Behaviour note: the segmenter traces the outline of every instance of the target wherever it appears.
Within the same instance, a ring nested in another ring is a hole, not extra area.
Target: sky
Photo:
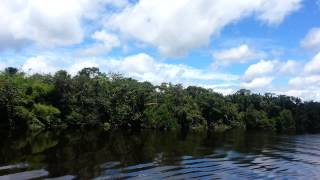
[[[185,86],[194,85],[212,89],[225,95],[233,93],[240,89],[245,88],[257,93],[264,93],[268,92],[300,97],[304,100],[320,101],[320,0],[166,0],[0,0],[0,70],[10,66],[16,67],[28,74],[39,73],[48,73],[53,74],[58,70],[63,69],[74,75],[84,67],[97,67],[103,72],[120,73],[128,77],[134,78],[140,81],[147,81],[157,84],[164,82],[178,83]]]

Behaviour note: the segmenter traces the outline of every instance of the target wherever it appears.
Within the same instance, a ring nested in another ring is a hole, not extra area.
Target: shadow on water
[[[19,134],[0,132],[0,179],[27,179],[40,178],[81,179],[100,179],[127,178],[140,179],[187,178],[210,179],[216,178],[221,179],[246,179],[275,178],[279,177],[291,179],[312,179],[320,175],[320,135],[280,135],[261,133],[245,133],[241,131],[232,131],[220,134],[200,133],[159,132],[155,131],[131,132],[112,132],[106,133],[97,131],[51,132],[43,132]]]

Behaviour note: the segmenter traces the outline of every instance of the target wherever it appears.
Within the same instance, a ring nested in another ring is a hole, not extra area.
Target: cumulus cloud
[[[306,64],[304,68],[304,72],[307,74],[311,74],[320,73],[320,51],[313,59]]]
[[[120,73],[126,76],[134,78],[140,81],[148,81],[158,85],[163,82],[180,83],[187,85],[219,84],[227,82],[236,82],[240,78],[236,75],[225,73],[210,72],[210,71],[194,68],[186,65],[178,64],[169,64],[158,61],[147,54],[141,53],[117,59],[95,58],[88,58],[86,57],[78,59],[73,59],[70,57],[66,60],[58,57],[42,55],[30,58],[25,61],[22,67],[22,70],[31,74],[38,73],[52,73],[61,69],[66,69],[70,74],[75,75],[82,69],[86,67],[98,67],[103,72],[107,72]],[[221,90],[226,88],[219,87]]]
[[[73,45],[81,42],[85,34],[84,24],[83,20],[89,20],[94,21],[97,23],[104,10],[104,6],[110,5],[120,7],[125,7],[126,1],[122,0],[76,0],[30,0],[3,0],[0,4],[0,48],[4,49],[9,47],[20,46],[27,43],[34,43],[39,46],[44,47],[51,47]]]
[[[260,6],[257,11],[260,12],[257,16],[258,16],[258,19],[262,20],[270,24],[276,24],[282,22],[285,17],[291,13],[297,10],[301,7],[301,4],[302,0],[290,0],[282,1],[272,0],[268,0],[266,1],[260,1]]]
[[[245,72],[242,78],[241,78],[243,82],[241,83],[241,87],[251,89],[257,89],[266,87],[270,86],[275,78],[285,75],[290,76],[299,72],[300,71],[299,64],[297,61],[289,60],[285,62],[281,62],[274,60],[262,60],[258,62],[258,63],[250,65]]]
[[[277,79],[278,78],[282,78],[283,76],[290,77],[292,81],[292,75],[294,75],[298,74],[303,71],[303,65],[301,68],[301,64],[298,61],[290,60],[283,62],[275,60],[262,60],[258,62],[258,63],[250,65],[245,72],[241,79],[242,80],[241,87],[251,89],[258,89],[262,90],[263,88],[267,88],[271,90],[270,88],[272,84],[273,80]],[[293,82],[289,82],[289,84],[293,85]]]
[[[305,37],[301,42],[302,43],[300,43],[303,48],[311,49],[315,49],[320,48],[320,28],[314,28],[310,30]]]
[[[226,83],[222,83],[224,84],[198,84],[198,86],[209,89],[211,89],[216,92],[220,93],[224,95],[229,95],[234,93],[239,89],[238,84]]]
[[[250,48],[249,47],[247,44],[243,44],[238,47],[233,48],[224,50],[218,51],[213,52],[213,56],[214,60],[213,66],[227,66],[231,64],[240,63],[246,63],[250,61],[256,59],[261,58],[265,55],[261,52],[259,52]]]
[[[298,61],[291,60],[289,60],[283,64],[282,63],[282,67],[280,69],[280,73],[287,75],[293,75],[297,74],[300,70],[300,63],[296,62]]]
[[[1,33],[1,39],[11,37],[11,41],[28,40],[33,41],[41,45],[67,45],[80,42],[83,36],[80,20],[82,12],[81,5],[74,0],[66,1],[59,0],[55,1],[45,0],[33,0],[19,1],[5,0],[1,2],[0,11],[1,21],[0,19]]]
[[[272,61],[262,60],[258,62],[258,63],[250,65],[245,72],[244,75],[243,79],[246,81],[251,81],[258,77],[262,77],[263,76],[268,75],[274,72],[278,63],[277,61]]]
[[[320,93],[319,89],[313,89],[309,88],[311,89],[290,90],[284,93],[285,94],[289,96],[300,97],[304,100],[307,101],[320,101]]]
[[[35,56],[37,57],[32,57],[26,60],[22,67],[22,69],[23,71],[31,74],[38,73],[53,73],[58,70],[58,68],[54,61],[54,58],[47,56]]]
[[[173,64],[162,63],[157,61],[152,57],[144,53],[140,53],[140,54],[129,56],[119,60],[114,59],[102,62],[100,67],[105,71],[119,72],[142,81],[150,81],[156,84],[163,82],[182,83],[187,84],[191,82],[196,83],[200,83],[203,81],[220,81],[218,80],[227,81],[234,81],[238,80],[238,76],[230,74],[218,73],[210,72],[203,70],[198,69],[188,66],[180,64],[175,65]]]
[[[308,87],[315,86],[320,87],[320,75],[314,75],[312,76],[300,77],[296,77],[289,80],[289,85],[291,85],[297,87],[303,88],[307,86]]]
[[[100,67],[98,66],[100,65],[93,60],[81,60],[81,61],[74,63],[68,68],[68,72],[72,75],[76,75],[78,72],[84,68]]]
[[[228,95],[232,94],[236,92],[236,90],[231,88],[212,88],[213,91],[224,95]]]
[[[258,77],[248,82],[245,82],[241,84],[241,87],[249,89],[256,89],[263,88],[270,85],[272,83],[273,79],[273,77]]]
[[[247,0],[243,1],[223,0],[199,0],[195,1],[191,0],[180,0],[176,1],[166,0],[141,0],[136,3],[128,7],[120,13],[115,14],[106,22],[106,27],[112,27],[124,34],[137,40],[151,45],[155,47],[162,53],[169,56],[180,56],[195,48],[200,47],[209,43],[212,36],[220,32],[225,26],[229,24],[250,16],[254,16],[259,20],[268,24],[280,24],[286,16],[300,8],[302,0],[288,0],[284,1],[274,0]]]
[[[264,88],[270,86],[275,78],[279,76],[286,75],[291,75],[298,72],[299,70],[299,63],[295,61],[291,60],[289,60],[285,62],[281,62],[274,60],[273,61],[269,60],[262,60],[258,62],[258,63],[250,65],[245,72],[242,78],[242,80],[241,87],[251,89],[255,89]]]
[[[102,54],[108,53],[109,52],[114,48],[116,48],[120,46],[121,44],[119,39],[116,35],[108,33],[109,32],[103,31],[97,31],[92,35],[92,39],[96,41],[97,42],[84,49],[81,49],[81,52],[78,54],[85,56],[96,56]]]
[[[268,24],[278,24],[287,16],[300,8],[302,0],[288,0],[284,1],[272,0],[247,0],[243,1],[221,0],[212,1],[210,0],[201,0],[197,1],[187,0],[169,1],[171,0],[142,0],[129,3],[129,0],[70,0],[66,1],[62,0],[27,0],[23,1],[17,0],[2,0],[0,8],[0,49],[13,48],[19,48],[25,45],[35,44],[41,47],[52,47],[67,46],[81,43],[83,40],[92,29],[88,29],[87,24],[94,26],[93,29],[101,27],[102,22],[106,20],[105,29],[108,30],[112,29],[137,40],[155,47],[161,52],[166,55],[175,56],[183,55],[192,49],[200,47],[209,43],[212,36],[217,34],[227,25],[247,17],[252,16],[259,20]],[[95,44],[94,47],[88,49],[89,54],[104,51],[105,46],[102,44]]]
[[[315,87],[319,87],[319,91],[320,89],[320,53],[318,53],[313,59],[306,63],[303,69],[302,73],[298,74],[297,76],[290,79],[288,83],[289,85],[294,87],[296,88]]]
[[[319,71],[320,63],[320,53],[318,53],[313,59],[306,63],[304,67],[302,72],[295,77],[292,77],[288,82],[289,87],[290,89],[287,94],[295,96],[301,97],[305,100],[316,100],[320,101],[320,69]]]

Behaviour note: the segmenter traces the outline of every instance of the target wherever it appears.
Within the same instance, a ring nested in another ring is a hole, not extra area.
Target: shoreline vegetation
[[[64,70],[57,71],[54,75],[44,74],[27,75],[15,68],[9,67],[0,73],[0,129],[22,130],[61,129],[70,128],[74,129],[87,128],[100,128],[106,131],[118,129],[131,129],[135,130],[146,129],[169,130],[220,131],[239,128],[249,130],[255,130],[271,132],[320,132],[320,102],[305,102],[298,98],[268,93],[262,95],[252,93],[248,90],[242,89],[231,95],[224,96],[209,89],[194,86],[184,87],[178,84],[164,83],[158,86],[153,85],[148,82],[142,82],[116,74],[107,74],[100,72],[98,68],[84,68],[73,77]]]

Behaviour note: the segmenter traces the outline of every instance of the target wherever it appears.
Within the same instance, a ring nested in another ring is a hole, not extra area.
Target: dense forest
[[[248,130],[258,130],[284,132],[315,132],[320,130],[320,102],[304,102],[298,98],[268,93],[263,95],[252,93],[248,90],[242,89],[232,95],[224,96],[209,89],[192,86],[186,87],[166,83],[156,86],[148,82],[142,82],[116,74],[106,74],[101,72],[96,68],[85,68],[73,76],[62,70],[57,72],[53,75],[45,74],[28,75],[15,68],[6,68],[0,75],[0,128],[29,130],[67,128],[100,128],[106,130],[123,128],[132,129],[149,129],[170,130],[179,129],[200,131],[205,130],[222,131],[235,128],[242,128]]]

